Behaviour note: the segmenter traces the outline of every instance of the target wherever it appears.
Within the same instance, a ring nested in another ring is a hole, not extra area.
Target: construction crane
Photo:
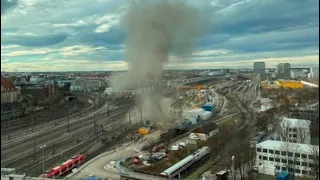
[[[176,89],[177,99],[179,96],[179,89],[197,89],[198,91],[198,95],[199,93],[200,98],[203,98],[201,93],[201,89],[208,89],[208,87],[206,86],[196,85],[198,86],[177,86]]]

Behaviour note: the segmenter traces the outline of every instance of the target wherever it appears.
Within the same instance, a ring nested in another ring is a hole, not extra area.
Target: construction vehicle
[[[202,89],[208,89],[208,87],[206,86],[196,85],[198,86],[177,86],[176,89],[177,98],[179,98],[179,89],[196,89],[198,90],[198,94],[201,100],[203,97],[203,96],[201,92]]]

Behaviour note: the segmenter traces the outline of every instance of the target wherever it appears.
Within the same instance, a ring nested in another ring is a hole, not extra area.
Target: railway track
[[[28,129],[30,133],[22,135],[21,137],[5,141],[1,141],[1,151],[5,150],[4,149],[17,144],[22,143],[29,140],[39,136],[42,136],[50,133],[51,132],[64,126],[68,123],[68,118],[63,118],[54,122],[50,122],[46,124],[38,125],[38,126],[34,128],[34,134],[31,129]],[[101,113],[104,112],[100,110],[107,110],[103,108],[102,108],[95,112],[92,112],[86,116],[80,117],[73,119],[72,120],[69,116],[69,124],[76,123],[80,123],[94,117],[94,116],[98,117],[102,116],[106,116],[108,112]],[[120,104],[118,103],[114,104],[116,105],[122,105],[121,107],[123,106],[122,104],[126,105],[127,104],[132,104],[132,99],[131,101],[125,100],[127,101],[120,101]],[[58,124],[55,123],[58,122]],[[111,112],[112,108],[110,111]]]
[[[45,129],[55,128],[55,127],[60,125],[61,124],[68,122],[68,116],[65,116],[65,117],[58,119],[54,120],[56,121],[51,121],[33,126],[33,130],[31,127],[27,128],[26,127],[23,131],[12,133],[10,134],[11,138],[12,139],[9,140],[5,137],[1,137],[1,148],[6,144],[16,141],[19,139],[23,139],[29,136],[33,136],[41,131],[45,131]],[[112,101],[110,104],[110,106],[116,107],[114,106],[120,106],[129,102],[132,102],[132,100],[124,99],[125,100]],[[77,114],[73,114],[69,116],[69,119],[75,118],[80,119],[85,118],[85,116],[89,116],[93,114],[91,113],[96,113],[94,112],[88,111],[80,117],[79,118]],[[101,107],[95,112],[101,112],[101,110],[107,110],[107,107]],[[11,137],[16,137],[14,138]]]
[[[121,107],[110,112],[110,117],[107,117],[107,113],[102,113],[96,116],[96,120],[95,123],[86,119],[81,122],[75,122],[70,128],[70,133],[61,136],[65,131],[67,124],[63,124],[65,126],[58,129],[54,129],[46,135],[43,135],[36,138],[37,144],[53,144],[57,145],[67,143],[70,139],[70,141],[74,141],[74,139],[85,132],[88,132],[88,130],[93,128],[95,124],[99,124],[104,125],[108,123],[110,127],[110,121],[114,123],[112,120],[115,120],[124,115],[129,109]],[[26,143],[20,144],[7,149],[1,150],[2,157],[3,159],[2,164],[9,167],[16,167],[17,164],[21,164],[21,161],[26,160],[35,154],[40,153],[41,149],[34,146],[34,141],[30,140]]]
[[[78,109],[83,105],[83,107],[81,108],[84,112],[92,110],[94,105],[88,103],[89,99],[93,100],[94,97],[88,96],[90,95],[80,94],[82,95],[76,94],[77,100],[66,104],[64,102],[63,107],[64,108],[56,108],[57,104],[48,110],[47,111],[35,113],[36,114],[32,117],[28,116],[23,118],[9,120],[2,123],[1,124],[1,137],[5,136],[10,133],[10,134],[16,131],[22,131],[26,128],[30,127],[36,124],[43,124],[51,121],[55,119],[60,118],[67,115],[69,111],[70,114],[75,113],[79,111]],[[101,107],[103,103],[105,102],[101,101],[97,103],[96,107]]]

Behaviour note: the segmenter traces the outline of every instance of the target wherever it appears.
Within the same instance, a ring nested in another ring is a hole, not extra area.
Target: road
[[[105,178],[120,179],[120,175],[117,173],[111,170],[106,170],[104,167],[111,161],[119,160],[132,155],[136,154],[135,149],[140,151],[142,147],[150,141],[153,141],[160,138],[161,131],[156,131],[151,134],[145,136],[146,140],[140,143],[136,143],[132,144],[127,147],[120,149],[119,149],[113,153],[107,155],[99,158],[91,162],[78,172],[75,174],[65,178],[68,179],[82,179],[86,177],[86,176],[93,175],[103,178]]]

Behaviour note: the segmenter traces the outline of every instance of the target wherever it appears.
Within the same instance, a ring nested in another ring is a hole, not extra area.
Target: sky
[[[2,70],[23,72],[32,71],[99,71],[122,70],[128,68],[124,56],[126,49],[125,41],[126,35],[121,19],[130,5],[134,4],[136,0],[1,0],[1,64]],[[275,64],[289,62],[294,67],[302,67],[319,66],[319,0],[188,0],[182,1],[196,8],[202,16],[202,23],[199,23],[200,34],[195,40],[192,55],[182,60],[175,61],[176,57],[171,56],[166,68],[190,69],[199,68],[252,68],[254,61],[266,61],[266,67],[275,67]]]

